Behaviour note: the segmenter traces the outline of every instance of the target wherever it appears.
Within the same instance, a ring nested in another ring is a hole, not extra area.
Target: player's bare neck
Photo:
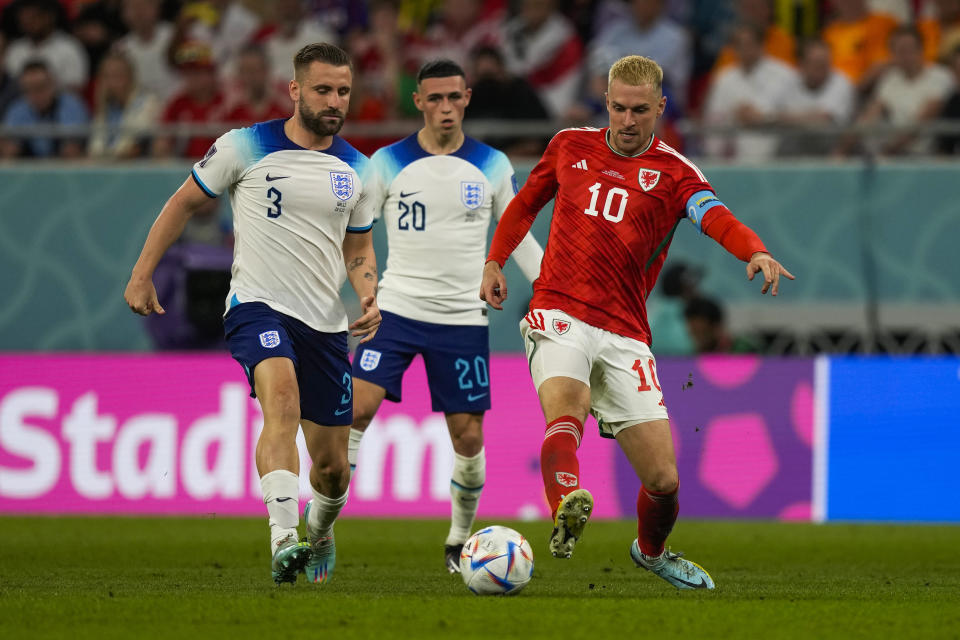
[[[297,145],[310,150],[324,150],[330,147],[333,141],[333,135],[323,136],[318,136],[309,130],[300,123],[299,118],[295,116],[284,122],[284,131],[288,138]]]
[[[648,151],[652,145],[655,135],[651,134],[650,138],[643,148],[633,153],[627,153],[617,148],[612,135],[611,137],[611,131],[609,128],[605,134],[605,138],[608,148],[615,153],[621,156],[628,157],[637,157]]]
[[[417,133],[417,140],[420,146],[428,153],[432,155],[447,155],[456,152],[463,144],[465,137],[461,128],[453,132],[447,133],[432,131],[425,127]]]

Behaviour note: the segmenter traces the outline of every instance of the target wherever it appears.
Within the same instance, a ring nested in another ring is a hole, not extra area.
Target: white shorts
[[[656,372],[656,363],[649,346],[643,342],[594,327],[559,310],[536,309],[528,313],[520,323],[531,374],[537,391],[545,380],[558,376],[569,377],[585,383],[591,389],[591,413],[597,420],[602,437],[614,437],[623,429],[639,423],[669,418]]]

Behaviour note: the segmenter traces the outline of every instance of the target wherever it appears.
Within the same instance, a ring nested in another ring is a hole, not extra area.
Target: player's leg
[[[322,426],[304,419],[303,428],[308,449],[312,462],[310,477],[312,496],[304,513],[308,537],[313,554],[306,568],[307,580],[319,584],[327,583],[334,569],[336,560],[336,551],[333,527],[337,517],[347,501],[350,475],[346,452],[350,426]]]
[[[459,557],[464,543],[470,535],[477,511],[479,500],[485,481],[485,456],[482,431],[483,413],[460,413],[446,413],[446,420],[454,451],[455,461],[450,483],[451,501],[451,524],[445,544],[445,561],[447,569],[450,573],[459,573]]]
[[[591,343],[595,329],[557,310],[534,310],[527,314],[520,325],[532,378],[538,394],[546,422],[546,428],[541,451],[541,470],[546,497],[554,520],[549,546],[554,557],[569,558],[583,531],[593,507],[592,495],[581,486],[579,464],[576,453],[583,435],[583,426],[591,406],[590,372],[592,368]]]
[[[665,550],[664,543],[672,530],[678,514],[678,475],[672,435],[661,388],[657,379],[655,359],[646,344],[626,337],[604,332],[603,347],[598,356],[598,373],[594,387],[594,411],[598,418],[601,435],[615,437],[642,484],[637,500],[638,536],[631,546],[631,557],[637,565],[653,572],[678,588],[712,588],[713,582],[701,567]]]
[[[333,525],[347,500],[350,472],[347,454],[350,427],[353,417],[353,386],[345,332],[332,334],[319,332],[303,325],[300,354],[301,423],[312,465],[309,477],[312,495],[305,511],[307,540],[313,553],[304,570],[309,581],[320,584],[329,580],[335,566],[336,552]]]
[[[224,323],[227,341],[232,355],[244,368],[254,396],[259,398],[264,416],[264,426],[256,447],[256,462],[261,481],[261,487],[269,518],[272,573],[276,582],[296,582],[297,573],[309,558],[309,550],[297,543],[297,526],[299,521],[298,492],[299,459],[295,442],[300,415],[299,390],[295,364],[297,360],[293,342],[285,326],[285,317],[263,303],[245,303],[233,307],[226,316]]]
[[[261,478],[261,487],[269,518],[273,578],[278,583],[296,581],[297,575],[309,559],[309,550],[298,543],[297,527],[299,520],[299,458],[296,446],[296,435],[300,418],[298,385],[293,363],[289,358],[276,357],[263,360],[253,369],[254,385],[264,416],[264,426],[256,446],[256,465]]]
[[[678,478],[672,437],[668,420],[656,420],[625,427],[616,434],[616,438],[642,483],[637,502],[638,536],[631,545],[630,554],[636,565],[651,571],[679,589],[714,588],[713,580],[703,568],[666,549],[665,542],[673,528],[678,514]]]
[[[372,340],[359,346],[356,351],[352,366],[354,392],[353,423],[349,435],[348,455],[351,471],[355,471],[361,442],[365,432],[385,398],[395,402],[401,401],[402,377],[418,350],[422,324],[386,311],[381,311],[383,321],[379,330]]]
[[[483,415],[491,406],[489,367],[489,336],[487,327],[482,325],[454,326],[431,323],[419,323],[423,332],[430,339],[420,342],[431,396],[431,409],[445,413],[455,455],[455,462],[450,484],[451,498],[451,526],[444,544],[444,564],[449,573],[459,573],[459,556],[463,544],[469,536],[476,513],[485,479],[485,458],[482,428]]]
[[[386,389],[380,385],[372,383],[354,376],[353,380],[354,390],[354,420],[349,432],[348,449],[348,461],[352,473],[356,469],[359,447],[365,432],[380,406],[386,395]]]
[[[540,456],[542,478],[548,503],[551,507],[554,525],[549,544],[552,555],[561,558],[569,558],[582,535],[593,507],[592,495],[581,486],[579,464],[576,453],[583,436],[583,426],[589,410],[590,400],[590,387],[579,380],[562,376],[547,378],[539,387],[538,393],[545,419],[547,424]]]

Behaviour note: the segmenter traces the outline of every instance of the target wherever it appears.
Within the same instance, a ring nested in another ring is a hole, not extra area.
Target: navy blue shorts
[[[301,321],[276,311],[263,302],[248,302],[232,307],[223,320],[227,343],[233,357],[243,366],[251,387],[251,396],[256,397],[254,387],[254,368],[263,360],[273,357],[286,357],[293,361],[299,388],[301,418],[323,425],[352,425],[352,384],[346,332],[328,333],[316,331]]]
[[[491,408],[489,377],[489,351],[488,328],[484,326],[444,325],[413,320],[382,310],[382,323],[374,339],[357,347],[353,365],[353,376],[382,387],[386,390],[386,398],[395,402],[400,402],[402,377],[414,357],[420,353],[424,360],[433,410],[446,413],[483,412]]]

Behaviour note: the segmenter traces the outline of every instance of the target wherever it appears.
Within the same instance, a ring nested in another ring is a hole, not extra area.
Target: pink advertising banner
[[[251,399],[241,368],[226,355],[0,355],[0,513],[177,514],[264,515],[253,455],[263,418],[256,400]],[[726,357],[662,360],[658,368],[675,435],[681,478],[681,508],[686,516],[810,518],[813,394],[813,361]],[[443,416],[432,412],[421,360],[416,360],[404,379],[402,404],[384,402],[362,443],[345,516],[447,517],[453,453]],[[479,509],[482,517],[529,518],[548,517],[539,471],[539,450],[545,423],[522,354],[492,356],[490,374],[493,409],[485,416],[487,478]],[[579,453],[582,483],[593,492],[598,517],[632,517],[639,483],[615,442],[599,438],[592,418]],[[301,435],[301,496],[310,496],[306,479],[309,462]]]
[[[257,401],[248,397],[249,390],[240,367],[227,356],[215,355],[25,355],[0,357],[0,513],[67,513],[263,515],[264,509],[252,453],[263,421]],[[453,453],[443,416],[431,412],[423,365],[418,358],[405,377],[402,404],[385,403],[363,441],[346,514],[360,516],[447,516]],[[480,508],[483,516],[532,517],[548,514],[542,495],[538,458],[544,423],[523,356],[498,356],[491,362],[491,389],[494,407],[485,418],[488,476]],[[591,437],[581,450],[583,474],[597,497],[597,515],[610,517],[620,514],[615,494],[612,443]],[[309,496],[306,475],[310,464],[301,435],[301,494]]]

